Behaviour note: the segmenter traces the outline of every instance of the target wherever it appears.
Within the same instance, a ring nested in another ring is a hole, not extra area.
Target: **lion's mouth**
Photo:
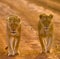
[[[11,31],[11,35],[14,36],[16,35],[16,31]]]
[[[12,31],[11,33],[16,33],[16,31]]]

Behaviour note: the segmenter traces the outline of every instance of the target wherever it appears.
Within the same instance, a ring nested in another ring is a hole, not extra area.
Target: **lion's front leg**
[[[8,40],[8,56],[13,55],[13,49],[14,43],[13,45],[14,41],[14,38],[10,36]]]
[[[20,40],[20,36],[16,36],[18,37],[15,37],[14,42],[14,55],[18,54],[18,49]]]
[[[39,32],[39,39],[42,49],[42,53],[45,53],[45,46],[43,40],[43,38],[40,34]]]
[[[48,53],[50,53],[51,45],[52,47],[53,36],[49,36],[47,39],[47,44],[46,48]]]
[[[50,31],[49,29],[47,40],[47,44],[46,48],[48,53],[50,53],[51,47],[52,47],[53,39],[54,39],[53,36],[53,26],[51,26]]]

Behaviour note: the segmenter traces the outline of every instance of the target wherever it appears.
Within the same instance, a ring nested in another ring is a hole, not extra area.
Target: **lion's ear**
[[[10,17],[7,17],[7,21],[9,21]]]
[[[18,23],[19,22],[21,21],[20,17],[17,16]]]
[[[49,16],[52,20],[53,16],[51,13]]]
[[[12,16],[8,16],[7,19],[7,21],[10,21],[12,18]]]
[[[41,19],[43,15],[42,14],[39,16],[40,18]]]
[[[20,18],[18,18],[19,23],[20,22]]]
[[[40,18],[40,19],[45,17],[48,16],[44,13],[39,16]]]

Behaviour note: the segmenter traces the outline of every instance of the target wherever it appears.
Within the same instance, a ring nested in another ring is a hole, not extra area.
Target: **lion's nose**
[[[45,29],[48,29],[48,26],[46,26]]]
[[[14,29],[13,28],[11,32],[14,33],[17,31]]]

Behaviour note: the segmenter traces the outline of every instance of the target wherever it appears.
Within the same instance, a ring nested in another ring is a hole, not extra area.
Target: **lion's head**
[[[17,28],[20,22],[20,18],[17,16],[12,16],[8,17],[8,23],[9,27],[12,32],[16,31]]]
[[[43,27],[49,27],[50,22],[51,23],[53,16],[52,14],[48,15],[44,14],[42,14],[39,16],[40,18],[41,23],[45,26]]]

